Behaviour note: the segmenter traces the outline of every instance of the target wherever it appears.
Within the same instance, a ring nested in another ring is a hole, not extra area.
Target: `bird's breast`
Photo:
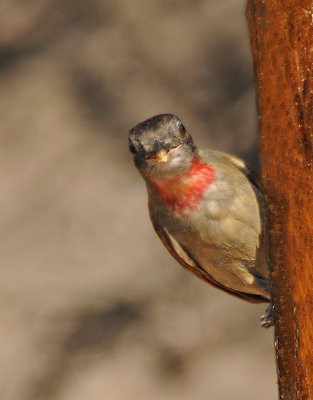
[[[185,173],[177,177],[166,180],[156,180],[152,182],[161,200],[165,205],[170,207],[176,213],[180,215],[187,215],[198,207],[203,196],[209,186],[214,182],[215,172],[209,165],[201,163],[198,159],[194,159],[189,170]]]

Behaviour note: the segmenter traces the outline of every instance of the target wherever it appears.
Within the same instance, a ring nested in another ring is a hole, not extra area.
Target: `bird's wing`
[[[227,159],[241,172],[246,176],[252,185],[254,189],[255,190],[257,190],[262,196],[263,190],[262,185],[257,175],[248,167],[244,161],[239,158],[230,155],[225,153],[219,152],[215,152],[218,154],[223,157]]]
[[[260,212],[261,223],[259,235],[259,244],[258,248],[262,251],[258,251],[256,256],[258,260],[257,260],[256,264],[260,266],[259,268],[254,268],[253,274],[267,279],[268,274],[268,270],[266,256],[266,252],[261,249],[266,249],[267,245],[267,234],[268,230],[267,221],[266,209],[264,200],[262,183],[256,174],[246,165],[244,161],[234,156],[221,152],[216,151],[212,151],[211,153],[228,161],[238,170],[245,175],[249,182],[258,201],[259,208]]]
[[[199,265],[192,258],[182,247],[174,237],[164,228],[155,224],[152,220],[155,231],[164,245],[176,260],[186,269],[190,271],[207,283],[237,297],[253,303],[259,303],[268,302],[268,299],[260,295],[252,294],[245,293],[236,291],[228,288],[222,285],[218,282]]]

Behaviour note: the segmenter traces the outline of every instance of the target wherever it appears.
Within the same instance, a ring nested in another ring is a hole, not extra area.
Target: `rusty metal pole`
[[[261,161],[263,181],[268,208],[270,253],[275,315],[275,341],[280,399],[289,400],[313,400],[313,14],[313,0],[248,0],[247,13],[254,59],[255,77],[258,99]]]

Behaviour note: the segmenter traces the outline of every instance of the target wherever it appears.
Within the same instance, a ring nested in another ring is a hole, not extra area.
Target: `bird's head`
[[[136,166],[144,177],[144,178],[153,180],[166,179],[171,179],[186,172],[189,169],[193,159],[197,153],[193,140],[178,117],[171,114],[161,114],[146,120],[140,123],[130,130],[129,137],[129,148],[134,157],[134,161]]]

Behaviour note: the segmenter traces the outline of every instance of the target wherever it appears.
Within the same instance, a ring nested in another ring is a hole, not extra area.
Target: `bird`
[[[261,185],[254,174],[241,159],[225,153],[209,149],[198,149],[192,137],[178,117],[172,114],[161,114],[152,117],[138,124],[129,131],[129,149],[133,156],[135,165],[145,181],[148,195],[148,205],[150,218],[155,231],[163,244],[174,258],[185,268],[207,283],[234,296],[252,303],[269,303],[269,307],[261,318],[261,326],[268,328],[273,322],[267,255],[267,240],[266,213]]]

